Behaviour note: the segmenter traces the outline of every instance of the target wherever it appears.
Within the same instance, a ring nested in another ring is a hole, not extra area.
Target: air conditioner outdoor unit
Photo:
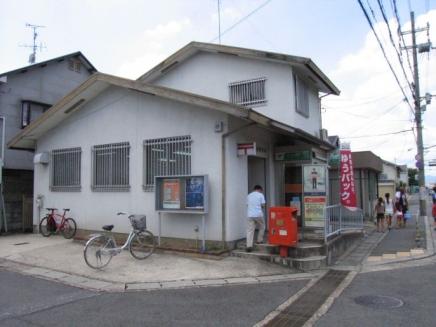
[[[320,138],[325,141],[328,141],[328,133],[327,129],[321,129],[320,132]]]
[[[43,153],[39,153],[35,154],[34,159],[34,164],[48,164],[49,162],[49,153],[47,152],[41,152]]]

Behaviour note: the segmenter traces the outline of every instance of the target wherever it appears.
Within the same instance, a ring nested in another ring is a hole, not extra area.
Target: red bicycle
[[[45,208],[49,211],[44,218],[40,221],[39,228],[40,233],[45,237],[49,236],[56,233],[61,232],[63,236],[67,239],[74,237],[77,228],[76,223],[73,218],[66,218],[66,213],[71,209],[63,209],[64,211],[63,216],[54,212],[59,209],[53,208]]]

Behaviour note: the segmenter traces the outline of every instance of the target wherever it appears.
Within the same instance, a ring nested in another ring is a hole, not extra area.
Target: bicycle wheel
[[[140,260],[145,259],[150,256],[153,252],[155,248],[155,240],[153,235],[150,231],[144,230],[146,231],[137,232],[130,242],[129,247],[130,252],[133,257]]]
[[[62,233],[65,239],[71,239],[75,235],[77,227],[76,228],[76,223],[73,218],[66,218],[61,230]]]
[[[49,216],[45,216],[40,222],[39,227],[39,232],[45,237],[49,237],[53,232],[53,227],[51,223],[49,221]]]
[[[115,248],[113,241],[109,238],[103,235],[99,235],[90,239],[86,244],[84,250],[84,257],[86,264],[90,267],[94,269],[101,269],[108,265],[112,258],[112,254],[109,250]]]

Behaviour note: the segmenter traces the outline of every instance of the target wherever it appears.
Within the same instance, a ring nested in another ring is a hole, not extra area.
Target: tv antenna
[[[47,26],[28,24],[30,23],[26,23],[26,25],[24,26],[32,28],[33,32],[33,43],[32,45],[28,45],[26,44],[20,46],[23,47],[32,48],[32,53],[30,54],[28,62],[33,65],[36,61],[36,51],[39,49],[41,52],[43,48],[47,48],[41,44],[43,43],[41,43],[38,46],[36,40],[38,35],[37,30],[39,28],[44,28]]]

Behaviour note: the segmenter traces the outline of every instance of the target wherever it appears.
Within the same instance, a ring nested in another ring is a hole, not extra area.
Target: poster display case
[[[185,175],[183,176],[157,176],[155,180],[155,207],[156,211],[163,212],[188,213],[193,213],[204,214],[208,212],[208,175]]]

